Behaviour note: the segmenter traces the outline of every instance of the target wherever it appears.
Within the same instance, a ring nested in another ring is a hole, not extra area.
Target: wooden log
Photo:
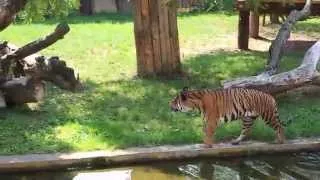
[[[265,73],[257,76],[253,76],[244,78],[241,78],[229,81],[223,81],[223,88],[230,88],[239,87],[257,89],[269,93],[273,94],[277,94],[296,88],[306,85],[320,85],[320,81],[319,73],[317,70],[317,64],[320,59],[320,40],[312,46],[306,53],[300,66],[290,71],[285,72],[277,74],[271,76]]]
[[[238,31],[238,48],[242,50],[248,50],[249,42],[249,14],[250,14],[248,10],[244,9],[245,10],[240,10],[239,13]]]
[[[243,144],[234,146],[229,144],[217,144],[212,148],[203,148],[199,146],[199,144],[194,145],[174,146],[161,146],[149,148],[131,148],[122,150],[89,152],[75,153],[40,154],[26,155],[4,156],[0,156],[0,172],[20,172],[46,170],[53,170],[70,168],[75,167],[87,167],[89,163],[91,167],[102,166],[108,166],[125,165],[150,162],[170,160],[184,160],[204,157],[209,158],[235,157],[244,156],[251,156],[265,154],[275,155],[281,153],[292,153],[306,151],[320,151],[320,139],[307,139],[305,140],[296,140],[288,141],[284,144],[275,144],[256,142],[243,142]]]
[[[21,104],[32,102],[37,102],[41,101],[44,97],[45,93],[44,92],[45,86],[42,81],[50,82],[62,89],[68,90],[74,92],[82,89],[83,87],[79,79],[73,69],[67,66],[65,61],[59,59],[59,57],[54,57],[46,58],[37,54],[33,54],[19,61],[24,65],[21,70],[24,75],[17,78],[8,79],[0,84],[0,92],[3,92],[3,97],[1,97],[5,103],[2,108],[6,107],[6,104],[23,105]],[[7,44],[9,51],[14,51],[19,48],[11,44]]]
[[[6,82],[6,83],[2,84],[0,88],[3,93],[4,93],[4,97],[6,104],[11,105],[22,105],[26,103],[34,102],[38,102],[42,100],[44,98],[45,94],[45,87],[44,83],[40,80],[32,79],[32,77],[19,77],[21,78],[16,78]]]
[[[250,19],[249,24],[250,22],[249,34],[250,32],[250,37],[255,38],[259,38],[259,13],[256,11],[250,11]]]
[[[64,35],[68,33],[70,29],[68,25],[63,23],[59,24],[58,24],[54,32],[43,38],[29,43],[26,45],[8,54],[4,55],[0,57],[0,61],[3,75],[4,75],[8,74],[12,61],[17,61],[22,59],[43,49],[53,44],[64,37]]]

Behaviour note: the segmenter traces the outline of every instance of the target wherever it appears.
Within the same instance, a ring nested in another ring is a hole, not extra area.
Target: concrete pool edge
[[[27,171],[50,170],[78,167],[93,166],[102,166],[121,165],[135,163],[140,163],[150,161],[169,160],[192,159],[190,158],[210,157],[214,158],[225,157],[246,156],[250,155],[265,154],[288,153],[306,151],[320,151],[320,138],[311,138],[309,139],[303,139],[291,140],[284,144],[274,144],[258,142],[246,142],[241,145],[233,146],[229,144],[218,144],[214,147],[209,149],[201,148],[199,144],[193,145],[182,145],[178,146],[170,145],[161,146],[146,148],[131,148],[122,150],[108,151],[79,152],[75,153],[36,154],[4,156],[0,156],[0,172],[2,173]]]

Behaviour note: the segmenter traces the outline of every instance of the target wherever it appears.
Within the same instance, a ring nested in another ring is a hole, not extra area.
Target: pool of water
[[[214,180],[261,179],[278,179],[301,180],[305,179],[316,180],[320,179],[320,152],[307,153],[301,153],[276,156],[262,156],[235,158],[217,159],[199,159],[182,162],[182,161],[157,162],[134,166],[134,165],[126,167],[108,169],[88,170],[70,170],[62,172],[38,172],[19,174],[0,174],[0,180],[90,180],[155,180],[186,180],[197,179]]]

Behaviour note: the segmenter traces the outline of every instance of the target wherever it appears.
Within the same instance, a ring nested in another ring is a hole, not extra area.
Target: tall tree
[[[175,3],[167,0],[134,0],[134,24],[138,71],[138,75],[142,77],[151,76],[169,76],[181,72],[180,56],[177,21],[177,11]]]

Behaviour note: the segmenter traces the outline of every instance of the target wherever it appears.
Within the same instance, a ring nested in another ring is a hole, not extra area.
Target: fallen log
[[[35,80],[37,79],[32,79],[32,77],[21,77],[19,78],[15,78],[3,84],[2,84],[0,89],[4,92],[4,97],[6,105],[21,105],[27,103],[34,102],[38,102],[42,100],[44,98],[45,94],[45,85],[43,81]]]
[[[309,139],[303,140],[299,140],[290,140],[283,144],[277,144],[247,141],[240,145],[234,146],[229,144],[223,143],[216,144],[213,148],[203,148],[200,144],[175,146],[169,145],[147,148],[131,148],[122,150],[70,153],[44,154],[18,155],[10,156],[0,156],[0,172],[6,173],[11,172],[28,172],[46,170],[54,170],[72,168],[88,168],[88,164],[92,167],[126,165],[159,161],[178,160],[184,160],[204,157],[205,158],[213,158],[234,157],[260,155],[265,154],[273,155],[281,153],[294,153],[306,151],[320,151],[320,139]]]
[[[236,79],[231,81],[227,81],[223,82],[223,87],[226,88],[240,87],[257,89],[266,92],[273,94],[277,94],[299,87],[306,85],[320,85],[320,75],[317,69],[317,64],[320,58],[320,41],[318,41],[307,51],[302,62],[300,66],[290,71],[285,72],[270,76],[267,74],[263,74],[256,76],[249,77]]]

